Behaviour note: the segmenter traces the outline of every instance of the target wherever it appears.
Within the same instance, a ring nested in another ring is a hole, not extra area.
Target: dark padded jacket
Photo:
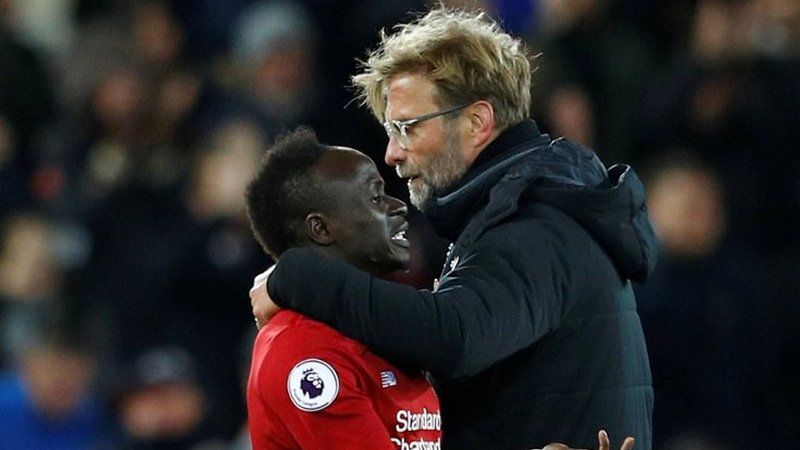
[[[431,372],[442,406],[444,449],[531,449],[557,440],[578,448],[596,448],[598,429],[605,428],[615,440],[634,435],[638,450],[651,450],[653,397],[647,352],[630,280],[643,280],[654,267],[655,239],[646,214],[643,187],[630,167],[618,165],[607,171],[590,149],[541,134],[531,120],[508,129],[484,150],[461,181],[425,211],[439,234],[453,241],[435,293],[377,279],[340,261],[321,258],[309,249],[292,249],[282,256],[269,281],[268,290],[279,305],[301,311],[336,328],[396,362],[419,366]]]

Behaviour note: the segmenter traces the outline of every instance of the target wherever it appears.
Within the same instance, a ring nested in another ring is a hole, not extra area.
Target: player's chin
[[[391,254],[389,255],[388,266],[390,271],[408,270],[410,266],[410,249],[406,247],[393,246]]]

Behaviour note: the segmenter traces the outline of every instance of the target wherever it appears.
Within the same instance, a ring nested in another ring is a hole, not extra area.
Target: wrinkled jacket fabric
[[[327,323],[398,363],[416,365],[430,371],[442,405],[444,449],[529,449],[559,440],[577,448],[595,448],[599,428],[607,429],[613,438],[635,436],[637,449],[651,449],[653,395],[647,354],[630,280],[644,280],[655,265],[655,240],[647,217],[643,188],[631,167],[620,165],[606,170],[592,151],[562,139],[552,140],[528,120],[508,130],[487,147],[459,183],[424,209],[439,234],[453,241],[436,292],[422,291],[374,278],[342,262],[323,258],[308,249],[293,249],[283,255],[269,281],[268,290],[279,305],[297,310]]]

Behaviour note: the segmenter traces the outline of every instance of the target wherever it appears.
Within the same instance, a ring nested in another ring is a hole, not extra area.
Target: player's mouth
[[[422,183],[422,178],[417,175],[413,175],[408,177],[408,181],[407,184],[409,189],[413,188],[411,187],[413,186],[417,186]]]
[[[391,243],[404,248],[410,248],[410,243],[406,236],[408,229],[408,223],[404,220],[402,224],[398,229],[397,228],[390,238]]]

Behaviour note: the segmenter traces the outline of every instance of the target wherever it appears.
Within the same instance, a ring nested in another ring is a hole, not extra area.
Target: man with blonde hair
[[[556,439],[587,449],[594,445],[597,428],[606,428],[613,437],[635,436],[639,449],[650,450],[653,397],[648,359],[630,280],[644,280],[654,266],[655,242],[646,212],[643,187],[629,166],[619,165],[606,169],[590,149],[541,133],[529,116],[531,67],[523,45],[485,15],[438,8],[386,35],[354,80],[363,101],[383,124],[389,138],[384,160],[407,180],[412,203],[424,212],[438,233],[452,241],[438,285],[431,292],[380,280],[342,262],[322,258],[308,249],[287,250],[270,275],[258,278],[251,293],[255,315],[264,322],[277,306],[300,311],[367,345],[373,351],[395,362],[424,368],[431,372],[442,406],[443,449],[528,449]]]

